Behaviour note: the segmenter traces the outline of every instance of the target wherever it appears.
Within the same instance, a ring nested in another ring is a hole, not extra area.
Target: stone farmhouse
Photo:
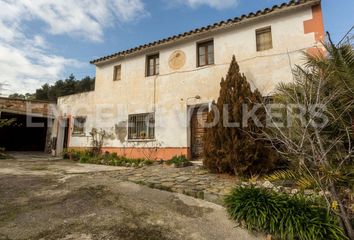
[[[96,68],[96,76],[95,91],[62,97],[57,102],[59,115],[54,121],[52,136],[56,141],[53,153],[60,154],[64,148],[75,149],[83,149],[91,146],[90,132],[92,128],[105,129],[112,134],[112,138],[106,139],[103,150],[134,158],[151,156],[155,159],[168,159],[175,155],[185,155],[191,158],[197,158],[202,156],[204,130],[201,123],[205,118],[212,101],[218,98],[221,78],[226,76],[233,55],[235,55],[241,69],[253,87],[258,88],[265,97],[271,95],[278,83],[292,81],[292,69],[296,64],[301,65],[303,60],[303,52],[315,53],[323,50],[321,43],[325,36],[320,0],[297,0],[223,21],[124,51],[90,61]]]

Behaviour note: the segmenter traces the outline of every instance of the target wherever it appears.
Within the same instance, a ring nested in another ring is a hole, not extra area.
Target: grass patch
[[[166,161],[166,164],[169,165],[173,165],[178,168],[192,166],[193,164],[183,155],[179,155],[181,156],[175,156],[170,160]]]
[[[7,154],[3,148],[0,148],[0,160],[10,159],[14,159],[11,155]]]
[[[228,212],[232,219],[245,225],[249,230],[271,234],[280,239],[287,239],[292,240],[298,239],[302,240],[319,239],[347,239],[338,224],[337,220],[323,205],[322,200],[318,199],[311,199],[301,195],[290,196],[285,194],[282,194],[266,189],[257,188],[253,187],[237,187],[225,198],[225,202]]]
[[[115,153],[107,153],[97,156],[96,156],[89,151],[69,151],[64,154],[64,158],[70,159],[75,161],[79,161],[81,163],[95,164],[113,166],[135,167],[141,167],[151,165],[154,163],[153,161],[144,159],[130,159],[123,156],[119,156]]]

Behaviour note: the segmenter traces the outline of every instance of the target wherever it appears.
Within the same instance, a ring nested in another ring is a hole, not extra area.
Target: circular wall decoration
[[[176,51],[172,53],[169,59],[169,65],[171,69],[175,69],[175,70],[179,69],[183,67],[186,61],[185,53],[184,52],[180,50],[176,50]]]

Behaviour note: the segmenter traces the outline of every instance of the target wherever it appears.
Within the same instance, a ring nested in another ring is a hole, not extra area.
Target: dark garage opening
[[[26,121],[26,115],[22,115],[16,114],[11,113],[1,112],[1,119],[16,119],[16,121],[10,126],[0,128],[0,147],[4,147],[6,151],[45,151],[46,140],[47,130],[47,118],[32,117],[31,123],[41,123],[42,127],[33,127],[27,126]]]

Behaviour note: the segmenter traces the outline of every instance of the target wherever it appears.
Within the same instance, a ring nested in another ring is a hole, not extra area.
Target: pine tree
[[[238,175],[245,175],[257,173],[266,172],[273,169],[278,158],[276,152],[264,141],[255,139],[262,131],[251,118],[247,120],[247,125],[242,126],[243,114],[243,105],[247,105],[248,112],[254,107],[262,103],[262,96],[258,90],[252,91],[250,85],[244,75],[240,73],[240,68],[236,61],[234,55],[226,77],[221,80],[219,97],[216,104],[214,102],[214,107],[218,109],[220,119],[215,126],[206,129],[206,133],[204,137],[204,165],[213,172],[226,173],[230,173]],[[228,123],[239,123],[241,127],[229,127],[224,124],[225,119],[224,108],[228,113]],[[256,113],[259,120],[264,124],[265,120],[265,111],[261,107]],[[212,110],[208,116],[207,122],[212,123],[215,119],[216,113]]]

